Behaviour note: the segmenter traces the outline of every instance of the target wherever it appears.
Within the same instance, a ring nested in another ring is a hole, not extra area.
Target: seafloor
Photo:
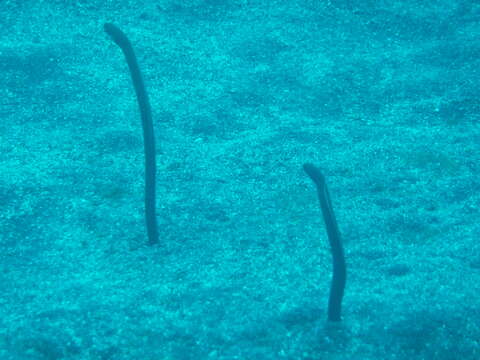
[[[245,0],[135,1],[2,1],[0,7],[0,360],[172,360],[233,359],[371,360],[381,359],[480,360],[480,240],[480,3],[476,1],[364,1],[249,1]],[[112,22],[124,30],[134,45],[150,96],[157,144],[157,211],[160,239],[156,246],[147,246],[143,211],[144,159],[140,117],[128,69],[121,51],[102,30],[104,22]],[[304,162],[316,163],[324,171],[344,243],[348,272],[341,324],[326,323],[326,311],[331,275],[331,254],[314,186],[301,169]]]

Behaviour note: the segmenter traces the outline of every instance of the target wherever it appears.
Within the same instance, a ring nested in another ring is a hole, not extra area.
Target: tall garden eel
[[[148,97],[143,80],[133,48],[127,36],[116,26],[107,22],[104,26],[104,30],[121,49],[125,57],[130,71],[133,84],[136,94],[141,116],[144,142],[145,162],[145,215],[148,240],[150,245],[158,243],[158,231],[155,210],[156,195],[155,184],[156,167],[155,148],[155,142],[150,103]]]
[[[334,213],[324,175],[321,172],[318,168],[311,164],[303,164],[303,169],[316,185],[317,191],[330,245],[333,258],[333,272],[328,307],[328,321],[337,322],[341,320],[341,309],[346,281],[346,267],[343,248],[337,222]]]

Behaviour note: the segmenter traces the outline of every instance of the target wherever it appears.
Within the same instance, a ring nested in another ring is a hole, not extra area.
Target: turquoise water
[[[480,278],[479,211],[480,135],[480,4],[474,1],[286,1],[206,0],[142,2],[66,1],[0,1],[0,154],[0,360],[245,359],[392,359],[475,360],[480,358],[480,310],[478,297]],[[150,100],[156,147],[156,215],[159,242],[149,246],[144,213],[145,159],[141,117],[126,58],[102,28],[106,22],[115,24],[127,35],[134,48]],[[329,240],[314,184],[301,168],[307,162],[319,167],[326,179],[345,254],[347,277],[340,322],[327,321],[332,264]]]

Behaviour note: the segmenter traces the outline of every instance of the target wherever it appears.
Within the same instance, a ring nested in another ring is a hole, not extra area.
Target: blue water
[[[208,0],[141,2],[139,1],[0,1],[0,259],[0,360],[253,359],[389,359],[480,360],[480,247],[479,243],[480,137],[480,3],[473,1],[284,1]],[[145,221],[145,153],[140,111],[125,56],[103,29],[104,23],[113,23],[128,36],[136,54],[151,106],[156,149],[155,209],[159,235],[157,244],[149,245]],[[332,271],[332,254],[316,187],[301,167],[307,162],[316,165],[325,177],[345,256],[347,276],[340,321],[327,320]]]

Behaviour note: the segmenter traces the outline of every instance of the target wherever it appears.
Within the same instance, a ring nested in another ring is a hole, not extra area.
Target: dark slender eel
[[[143,130],[145,158],[145,212],[147,232],[149,244],[154,244],[158,242],[158,232],[155,211],[155,180],[156,170],[155,147],[155,142],[150,104],[143,80],[133,48],[130,42],[124,33],[119,28],[107,22],[104,26],[104,30],[121,49],[126,59],[130,71],[140,110]]]
[[[325,179],[325,178],[319,169],[313,165],[308,163],[303,165],[303,169],[316,185],[321,208],[331,248],[333,259],[333,273],[328,308],[328,320],[336,322],[341,321],[341,308],[346,280],[346,267],[343,249],[340,234],[334,213]]]

